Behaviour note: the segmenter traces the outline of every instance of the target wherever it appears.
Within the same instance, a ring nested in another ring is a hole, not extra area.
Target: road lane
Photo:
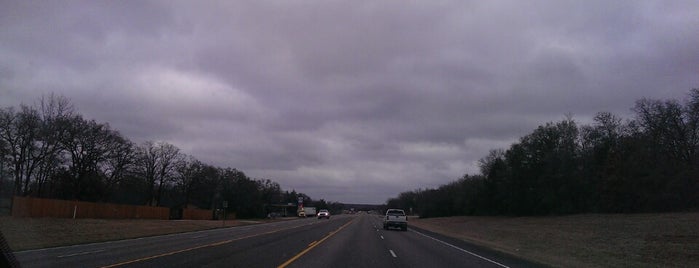
[[[372,217],[360,214],[356,218],[351,224],[308,253],[289,265],[288,267],[395,267],[393,260],[390,259],[390,254],[388,250],[380,240],[379,233],[373,224]]]
[[[326,220],[317,221],[312,224],[305,225],[295,228],[242,239],[209,247],[196,249],[152,258],[147,258],[133,262],[119,264],[115,267],[275,267],[292,258],[313,243],[316,243],[328,234],[336,230],[353,219],[349,217],[338,218],[330,221]]]
[[[205,246],[224,241],[246,239],[276,232],[288,232],[305,226],[309,227],[324,223],[311,218],[298,220],[284,221],[271,223],[185,233],[124,240],[54,248],[16,252],[15,254],[22,267],[99,267],[181,251]]]
[[[307,256],[300,258],[288,267],[493,267],[497,268],[510,267],[536,267],[537,265],[508,256],[487,250],[471,247],[468,250],[464,248],[465,242],[461,241],[457,243],[446,238],[409,227],[409,231],[391,230],[383,230],[382,216],[361,214],[353,224],[326,241],[322,246],[317,247]]]
[[[390,230],[386,231],[382,230],[386,246],[394,252],[401,267],[482,267],[505,268],[508,266],[499,265],[460,251],[446,245],[419,235],[412,231],[405,232],[396,230]]]
[[[534,265],[511,257],[473,246],[461,241],[410,227],[407,232],[382,229],[382,217],[377,215],[360,214],[356,215],[336,215],[329,220],[312,218],[263,224],[127,240],[21,252],[15,253],[23,267],[528,267]]]
[[[302,251],[278,266],[278,268],[284,268],[288,266],[290,264],[294,262],[299,258],[302,257],[308,253],[308,252],[324,242],[328,239],[336,234],[341,231],[348,226],[353,223],[354,219],[344,224],[337,229],[329,233],[325,236],[319,240],[316,240],[309,244],[307,248]]]

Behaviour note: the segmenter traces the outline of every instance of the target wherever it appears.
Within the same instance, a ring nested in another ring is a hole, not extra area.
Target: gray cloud
[[[683,98],[689,89],[698,86],[699,50],[697,3],[693,1],[654,2],[562,1],[443,1],[438,3],[393,1],[359,3],[339,1],[249,1],[192,3],[187,1],[107,2],[82,1],[53,3],[22,1],[4,4],[0,16],[0,107],[30,104],[43,94],[54,92],[70,98],[83,115],[109,124],[136,142],[165,139],[205,162],[241,169],[252,177],[267,178],[317,198],[347,202],[380,203],[402,191],[437,186],[478,170],[475,163],[491,149],[504,148],[539,125],[559,119],[571,112],[579,122],[587,122],[596,112],[607,111],[627,117],[636,98]]]

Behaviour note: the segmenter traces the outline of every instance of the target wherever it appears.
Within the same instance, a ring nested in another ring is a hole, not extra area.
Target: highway
[[[330,220],[310,218],[195,232],[72,246],[18,252],[14,253],[23,267],[535,267],[531,263],[484,249],[453,239],[410,227],[407,232],[382,229],[381,216],[368,214],[332,216]]]

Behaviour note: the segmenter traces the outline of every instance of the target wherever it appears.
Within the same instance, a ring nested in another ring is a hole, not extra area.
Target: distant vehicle
[[[326,209],[321,209],[317,215],[318,220],[319,219],[323,218],[330,219],[330,214],[328,210]]]
[[[316,215],[316,208],[314,207],[303,207],[302,213],[303,211],[303,216],[301,216],[301,214],[299,211],[299,216],[302,217],[308,217],[312,217]]]
[[[383,228],[387,230],[392,227],[396,227],[401,229],[403,231],[407,231],[407,217],[404,210],[398,209],[388,209],[385,217],[383,223]]]
[[[300,217],[312,217],[316,215],[316,208],[314,207],[302,207],[304,208],[299,208],[298,212],[297,210],[297,215]]]

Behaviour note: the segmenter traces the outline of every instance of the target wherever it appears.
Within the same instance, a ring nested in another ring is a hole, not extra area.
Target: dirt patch
[[[222,221],[190,220],[120,220],[86,219],[36,218],[22,218],[3,216],[0,219],[0,230],[5,237],[11,249],[15,251],[88,243],[108,241],[142,237],[211,229],[224,227]],[[227,220],[225,227],[253,224],[249,221]],[[254,221],[257,222],[265,222],[266,220]]]
[[[593,214],[553,217],[456,217],[412,220],[411,224],[415,226],[491,248],[538,262],[560,267],[655,267],[662,266],[685,267],[699,267],[699,213],[669,213],[667,214],[642,214],[620,215]]]

